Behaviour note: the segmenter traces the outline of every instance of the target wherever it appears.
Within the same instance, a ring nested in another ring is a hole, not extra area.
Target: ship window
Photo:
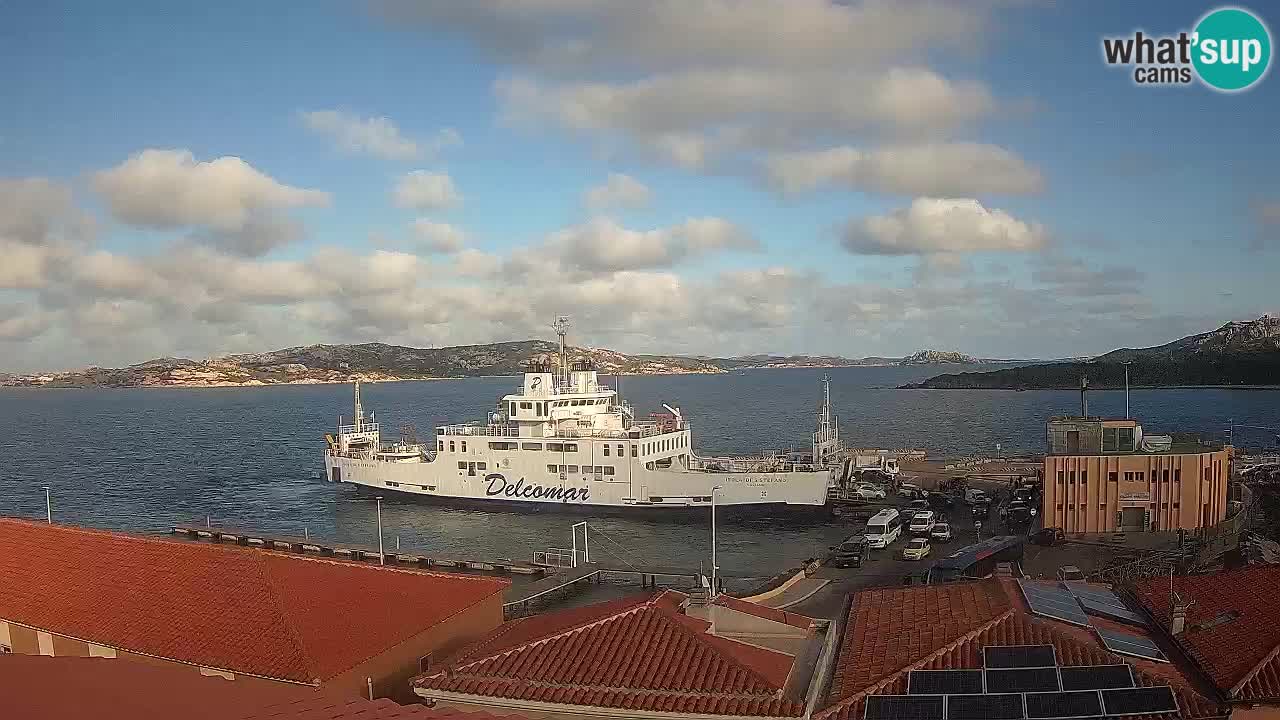
[[[514,450],[518,449],[518,443],[514,442],[498,441],[490,441],[489,444],[490,449],[497,450]]]
[[[564,472],[569,473],[576,473],[580,470],[577,465],[569,465],[565,466],[561,466],[564,468]]]
[[[652,503],[659,503],[663,502],[664,498],[660,496],[650,496],[649,501]]]
[[[444,441],[438,441],[438,451],[443,453],[444,449]]]
[[[449,452],[454,452],[455,450],[455,442],[451,440],[450,442],[449,440]]]
[[[400,487],[400,483],[397,482],[387,481],[386,480],[385,485],[389,487]]]
[[[607,457],[608,456],[610,455],[610,447],[607,443],[603,445],[603,455]]]
[[[522,443],[522,450],[542,451],[543,447],[542,443]]]
[[[576,443],[564,443],[564,452],[578,452],[578,447]]]
[[[564,445],[561,443],[547,443],[546,448],[548,451],[557,452],[564,452]]]
[[[616,449],[616,453],[619,458],[625,456],[625,445],[621,444],[617,444]]]
[[[607,476],[611,476],[615,474],[615,468],[612,466],[604,466],[603,470],[603,474]]]
[[[533,406],[532,402],[520,402],[520,409],[531,410]]]
[[[631,452],[633,457],[637,455],[638,454],[637,452],[638,446],[633,444],[631,447]]]
[[[436,490],[436,486],[432,485],[421,485],[423,486],[419,486],[424,490],[430,491],[434,491]]]
[[[458,464],[458,469],[461,470],[465,470],[468,464],[464,461],[460,461],[456,464]]]
[[[487,464],[485,461],[481,461],[476,463],[478,469],[483,471],[487,469]]]
[[[549,464],[546,466],[549,473],[554,473],[558,472],[557,465],[553,464]]]
[[[467,450],[467,444],[465,440],[459,442],[461,442],[461,451],[465,453]]]
[[[513,402],[510,403],[510,413],[512,416],[516,415],[517,403],[513,401]]]
[[[1103,452],[1116,452],[1118,444],[1118,428],[1108,427],[1104,427],[1102,437],[1102,448]]]

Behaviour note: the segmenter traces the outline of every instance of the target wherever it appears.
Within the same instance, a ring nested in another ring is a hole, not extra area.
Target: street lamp
[[[711,596],[714,600],[717,594],[717,581],[718,569],[716,555],[716,493],[721,490],[723,486],[717,485],[711,489],[711,557],[712,564],[711,571]]]
[[[51,502],[51,488],[48,486],[42,486],[46,496],[47,523],[52,525]]]
[[[378,537],[378,544],[380,561],[380,565],[385,565],[385,555],[383,547],[383,531],[381,511],[381,504],[384,496],[376,496],[377,517]]]

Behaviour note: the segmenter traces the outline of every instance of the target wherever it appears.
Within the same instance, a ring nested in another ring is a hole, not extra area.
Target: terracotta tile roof
[[[1280,699],[1280,663],[1276,660],[1280,650],[1280,566],[1255,566],[1207,575],[1174,577],[1174,590],[1184,600],[1194,601],[1187,614],[1185,631],[1173,638],[1223,693],[1233,700]],[[1139,582],[1134,594],[1152,616],[1167,629],[1172,621],[1168,578]]]
[[[384,568],[231,547],[149,538],[11,519],[0,519],[0,618],[47,631],[121,649],[246,674],[303,682],[327,680],[490,596],[504,591],[506,581]]]
[[[1059,664],[1066,666],[1123,663],[1133,665],[1139,686],[1173,685],[1184,719],[1222,717],[1223,711],[1211,700],[1194,691],[1189,680],[1168,664],[1158,673],[1148,670],[1156,663],[1140,663],[1108,653],[1087,629],[1028,615],[1015,586],[991,579],[973,582],[866,591],[854,596],[840,651],[837,674],[825,708],[814,716],[822,720],[852,720],[862,718],[865,696],[873,694],[905,694],[907,673],[911,669],[981,669],[983,646],[994,645],[1049,644],[1055,646]]]
[[[64,720],[86,716],[86,709],[91,707],[94,720],[328,720],[521,720],[515,716],[430,708],[420,705],[401,706],[391,701],[341,697],[313,688],[273,683],[228,680],[203,676],[192,668],[144,663],[121,659],[0,655],[0,695],[3,699],[4,716],[26,720]]]
[[[442,670],[416,678],[412,683],[429,697],[435,692],[623,709],[747,716],[799,716],[803,707],[782,697],[783,684],[793,660],[791,656],[708,634],[706,622],[683,614],[678,607],[684,596],[670,591],[516,621],[457,658]]]

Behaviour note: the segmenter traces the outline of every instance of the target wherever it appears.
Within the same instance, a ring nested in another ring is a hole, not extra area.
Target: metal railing
[[[772,457],[748,457],[744,458],[722,457],[701,458],[694,456],[690,456],[689,463],[689,470],[713,473],[718,472],[814,472],[826,468],[809,463],[796,463]]]
[[[338,428],[340,434],[350,434],[358,432],[377,432],[380,426],[375,422],[365,422],[358,426],[354,425],[343,425]]]
[[[456,424],[452,425],[442,426],[437,429],[437,435],[454,436],[479,436],[502,437],[519,437],[518,426],[501,424],[490,425]]]
[[[532,564],[546,567],[563,568],[571,568],[576,567],[576,559],[577,553],[573,550],[556,548],[552,548],[545,551],[534,551],[533,556]]]

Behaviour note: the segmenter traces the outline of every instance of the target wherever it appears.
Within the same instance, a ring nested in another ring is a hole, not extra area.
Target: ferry
[[[822,508],[840,474],[843,462],[837,417],[831,411],[829,381],[824,381],[824,395],[810,454],[739,457],[701,457],[694,452],[691,426],[678,407],[664,405],[665,410],[642,422],[614,388],[604,386],[589,359],[569,360],[566,343],[567,319],[559,318],[555,326],[559,341],[558,358],[529,362],[520,387],[505,397],[483,422],[437,426],[432,442],[383,442],[375,415],[364,415],[358,379],[354,385],[354,415],[348,425],[340,417],[336,435],[326,435],[325,468],[326,480],[458,504],[507,504],[534,509],[581,508],[592,510],[657,511],[718,506],[769,511],[790,508]]]

